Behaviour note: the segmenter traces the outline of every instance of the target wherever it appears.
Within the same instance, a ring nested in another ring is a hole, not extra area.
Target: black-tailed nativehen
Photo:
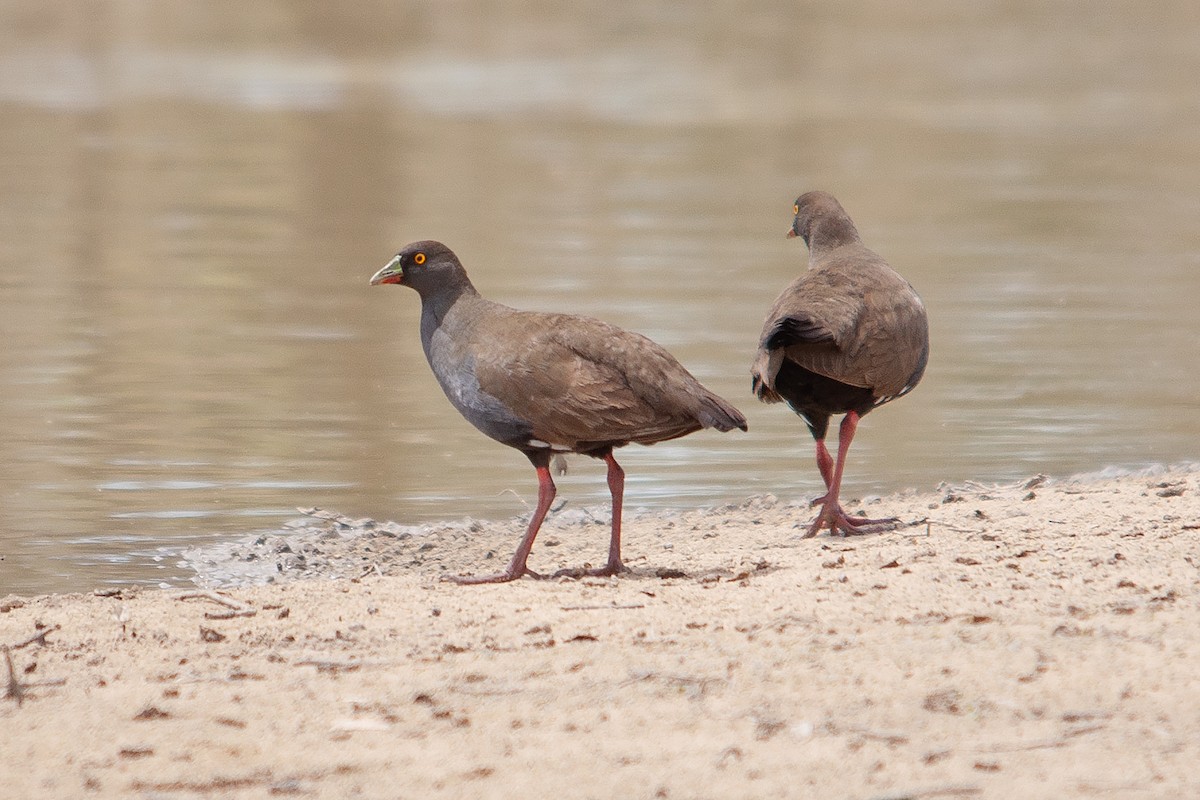
[[[605,460],[612,501],[611,539],[606,565],[572,574],[614,575],[625,570],[621,557],[621,526],[624,474],[612,451],[631,442],[646,445],[683,436],[703,428],[747,430],[745,418],[735,407],[700,384],[671,354],[648,338],[588,317],[517,310],[481,297],[454,252],[437,241],[419,241],[405,246],[388,264],[371,278],[370,284],[399,284],[416,289],[422,301],[420,336],[429,365],[450,402],[473,425],[488,436],[525,454],[536,469],[539,486],[537,505],[526,532],[507,568],[498,574],[454,578],[459,583],[495,583],[537,575],[526,566],[531,548],[556,492],[549,465],[557,453],[579,453]]]
[[[781,292],[765,319],[752,372],[754,393],[765,403],[786,401],[805,421],[816,443],[816,460],[827,493],[812,503],[822,508],[805,535],[812,536],[825,528],[845,534],[863,532],[896,522],[895,518],[875,519],[847,515],[838,502],[846,457],[860,418],[872,410],[910,392],[922,378],[930,352],[926,309],[914,288],[881,257],[866,247],[849,215],[832,195],[814,190],[799,197],[794,204],[794,221],[786,236],[802,238],[810,250],[808,269]],[[836,462],[832,459],[824,442],[831,417],[842,413]]]

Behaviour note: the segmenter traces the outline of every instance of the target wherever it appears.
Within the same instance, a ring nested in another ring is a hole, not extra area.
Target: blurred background
[[[749,416],[751,434],[700,433],[671,443],[623,451],[629,507],[697,507],[769,491],[791,501],[820,493],[810,437],[798,417],[750,396],[748,370],[766,307],[807,262],[803,243],[784,238],[796,194],[819,187],[838,195],[868,242],[918,287],[931,313],[933,344],[926,380],[912,395],[869,416],[852,449],[844,490],[849,498],[968,479],[1002,481],[1196,459],[1200,395],[1200,4],[1185,2],[1062,3],[856,0],[675,3],[527,2],[72,2],[8,0],[0,19],[0,594],[84,590],[109,583],[184,581],[178,548],[276,528],[303,504],[402,522],[521,514],[536,491],[525,457],[486,439],[458,417],[436,386],[419,348],[417,295],[400,287],[368,287],[367,278],[407,241],[436,237],[456,250],[484,295],[520,307],[591,314],[651,336]],[[559,493],[574,506],[608,503],[601,464],[577,458]]]

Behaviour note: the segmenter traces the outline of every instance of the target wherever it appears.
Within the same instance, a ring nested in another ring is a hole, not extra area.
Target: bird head
[[[427,240],[412,243],[406,246],[389,261],[387,265],[374,274],[370,280],[370,285],[395,284],[410,286],[423,295],[434,292],[444,286],[457,286],[466,282],[465,272],[455,254],[445,245],[435,241]]]
[[[801,237],[811,250],[819,243],[823,248],[860,240],[856,228],[842,206],[832,195],[822,191],[811,191],[800,196],[793,205],[794,219],[786,234],[787,238]]]

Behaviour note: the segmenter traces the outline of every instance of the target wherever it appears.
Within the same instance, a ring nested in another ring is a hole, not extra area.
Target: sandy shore
[[[421,528],[308,519],[290,532],[192,556],[212,580],[267,581],[210,595],[154,590],[0,600],[0,644],[9,646],[13,672],[0,660],[0,794],[13,798],[186,797],[1007,798],[1200,797],[1200,472],[1178,469],[1134,476],[1024,482],[1006,488],[971,485],[882,498],[864,506],[871,515],[897,514],[906,524],[893,532],[852,538],[800,539],[809,509],[767,497],[705,511],[630,515],[625,550],[633,574],[616,579],[525,581],[502,586],[460,587],[438,580],[448,572],[491,571],[506,562],[519,537],[520,522],[458,523]],[[547,522],[530,564],[545,571],[602,561],[608,534],[603,512],[563,512]]]

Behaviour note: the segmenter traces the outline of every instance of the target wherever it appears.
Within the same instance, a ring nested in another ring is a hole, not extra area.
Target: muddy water
[[[751,435],[703,433],[672,443],[623,451],[629,506],[696,506],[763,492],[803,498],[819,488],[807,432],[784,408],[760,406],[749,394],[748,366],[765,307],[806,260],[802,243],[784,238],[794,195],[817,186],[839,195],[868,241],[917,285],[931,312],[934,353],[923,385],[909,397],[868,417],[852,450],[846,492],[856,496],[966,479],[991,481],[1195,459],[1200,449],[1200,192],[1200,14],[1191,3],[1111,4],[1086,20],[1030,1],[972,10],[957,4],[842,3],[823,10],[786,3],[729,4],[704,14],[647,9],[617,20],[589,4],[564,4],[503,18],[479,4],[354,4],[350,11],[296,11],[291,3],[157,7],[15,2],[0,16],[0,595],[182,579],[173,551],[188,544],[276,528],[301,504],[408,522],[469,515],[507,518],[533,498],[534,477],[523,457],[483,438],[453,413],[428,372],[417,341],[418,298],[401,287],[367,287],[367,277],[407,240],[437,237],[457,250],[482,292],[517,306],[592,314],[651,335],[749,416]],[[559,495],[577,506],[606,500],[597,463],[577,460]]]

